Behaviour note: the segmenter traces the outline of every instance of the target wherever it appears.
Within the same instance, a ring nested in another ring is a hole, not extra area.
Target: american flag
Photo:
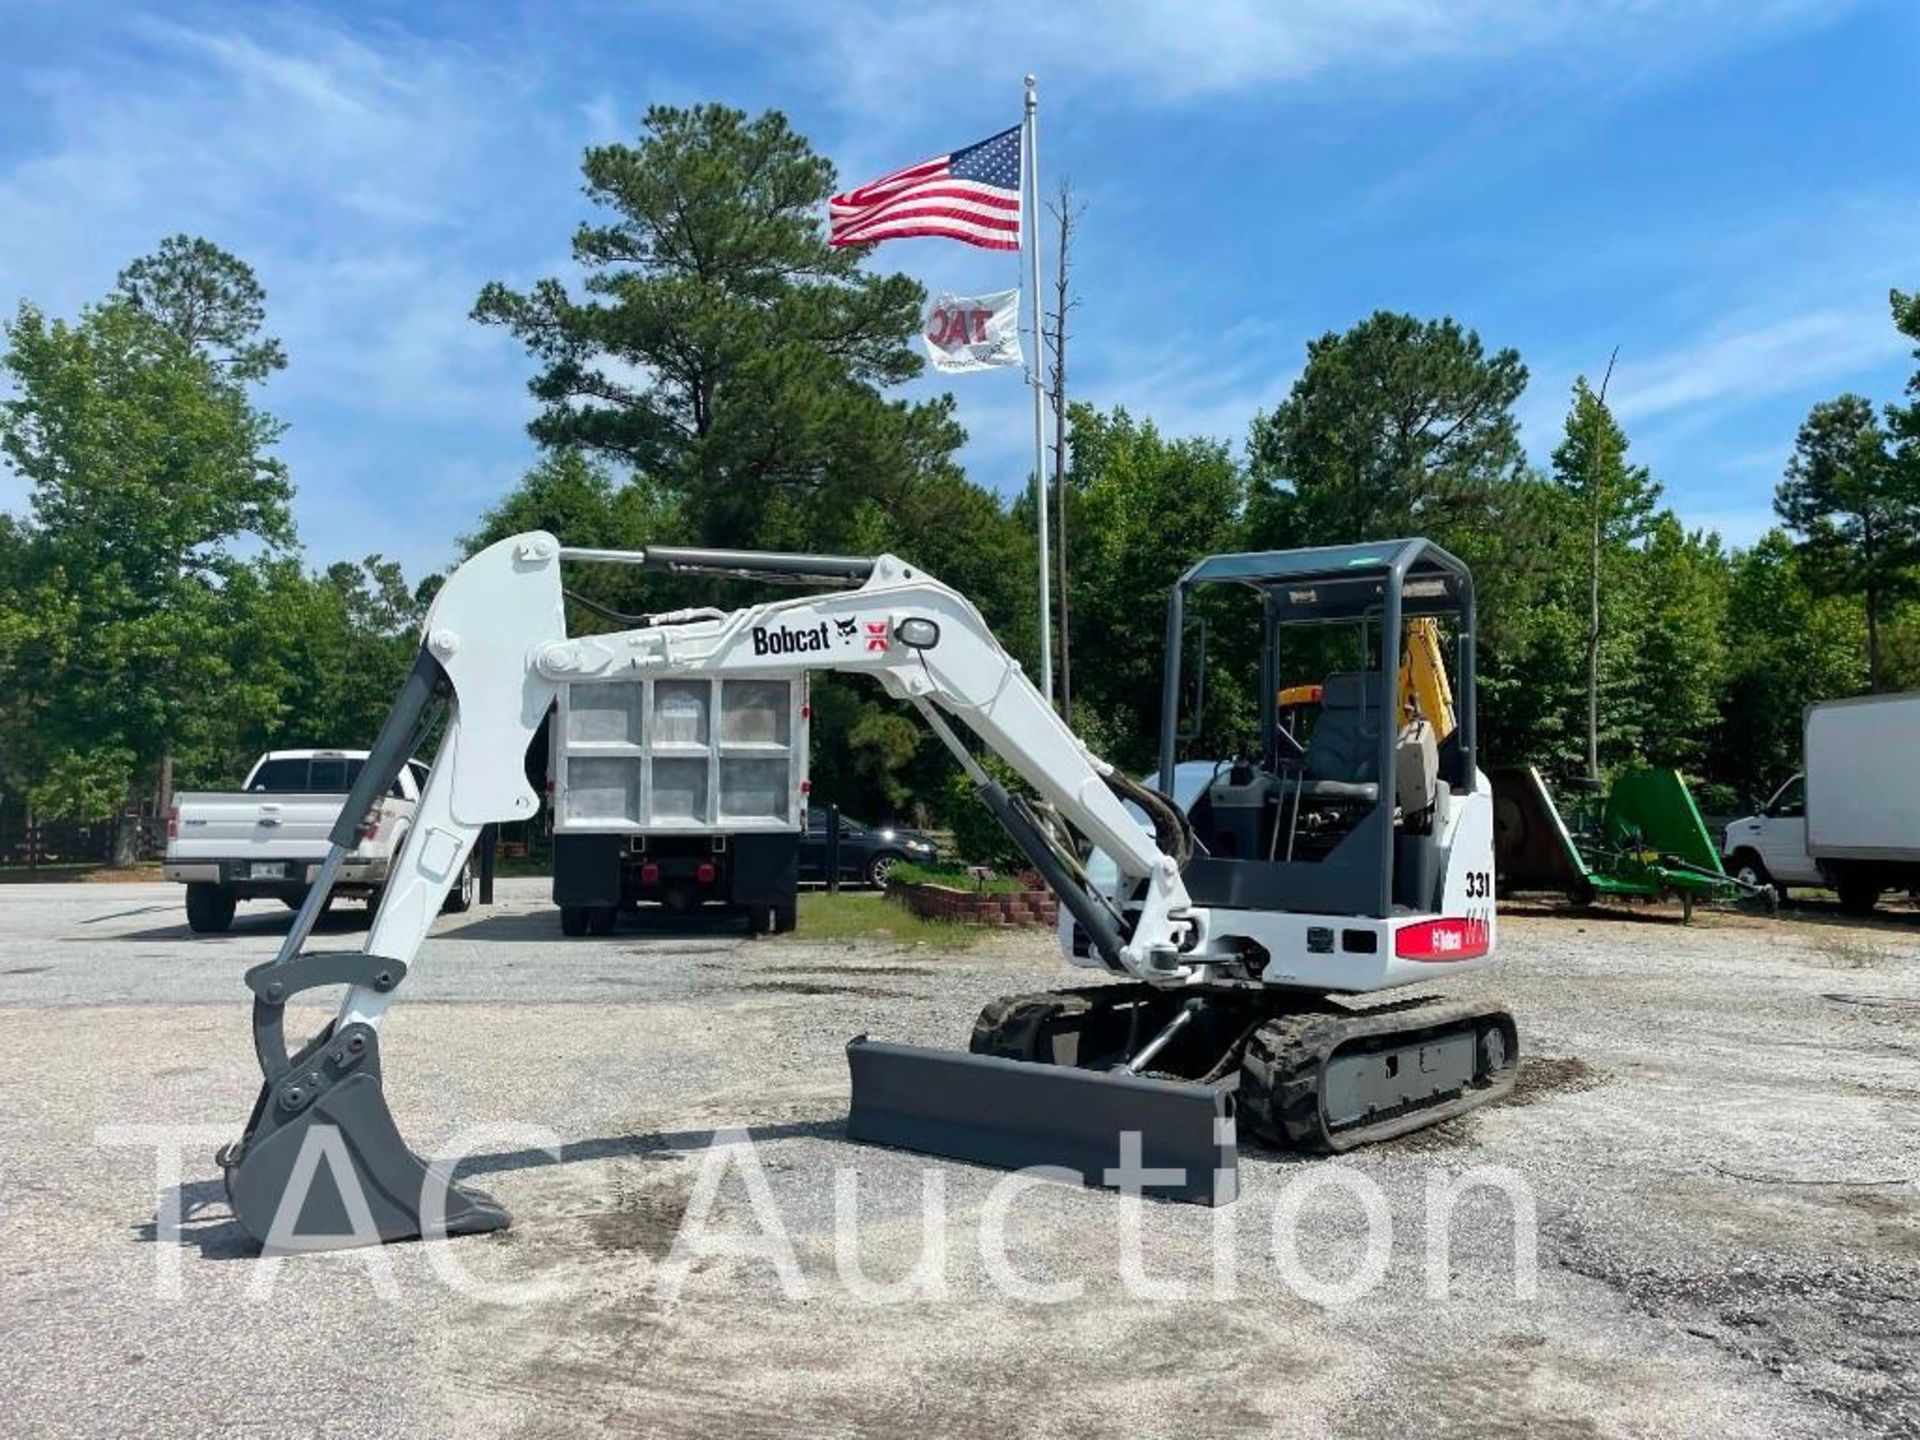
[[[939,236],[990,249],[1019,250],[1021,241],[1021,134],[1018,126],[971,146],[908,167],[832,198],[830,205],[830,244],[835,247],[867,244],[913,236]]]

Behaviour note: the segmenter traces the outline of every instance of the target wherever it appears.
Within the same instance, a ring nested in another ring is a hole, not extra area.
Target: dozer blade
[[[849,1135],[858,1141],[1008,1169],[1054,1168],[1089,1185],[1135,1187],[1150,1197],[1212,1205],[1228,1204],[1237,1196],[1237,1153],[1232,1095],[1221,1087],[872,1041],[861,1035],[847,1045],[852,1087]],[[1123,1174],[1123,1136],[1139,1136],[1138,1161]]]

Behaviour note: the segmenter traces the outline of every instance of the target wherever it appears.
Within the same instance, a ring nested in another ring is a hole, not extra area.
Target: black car
[[[936,844],[922,832],[893,825],[869,826],[844,815],[840,815],[839,879],[883,887],[889,870],[901,860],[923,865],[937,863],[939,856]],[[799,850],[800,877],[803,881],[824,882],[827,878],[828,823],[829,813],[825,808],[809,807],[807,829]]]

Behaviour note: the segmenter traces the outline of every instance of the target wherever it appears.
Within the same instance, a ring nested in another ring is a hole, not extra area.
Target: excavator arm
[[[891,555],[871,559],[663,549],[632,552],[568,550],[538,531],[501,541],[472,557],[448,578],[425,619],[420,655],[343,811],[330,852],[276,959],[249,972],[256,1046],[266,1080],[243,1138],[221,1153],[230,1198],[242,1226],[271,1249],[323,1248],[431,1233],[461,1233],[506,1225],[504,1209],[433,1171],[398,1136],[380,1089],[378,1025],[485,824],[533,816],[538,802],[523,776],[523,757],[562,685],[581,680],[683,675],[754,677],[807,668],[873,674],[889,694],[912,703],[955,754],[1111,969],[1161,987],[1200,984],[1240,962],[1236,951],[1210,951],[1206,911],[1192,906],[1181,877],[1183,820],[1172,806],[1091,754],[1036,690],[966,598]],[[659,570],[856,587],[724,611],[698,610],[654,617],[627,631],[568,637],[559,570],[563,561],[636,565]],[[362,952],[304,954],[302,950],[358,825],[411,753],[435,703],[448,705],[451,718]],[[1089,842],[1111,856],[1142,900],[1124,917],[1077,879],[1075,864],[1028,811],[975,764],[950,722],[960,720]],[[297,1053],[287,1052],[283,1021],[285,1003],[307,988],[347,986],[336,1020]],[[334,1131],[360,1185],[315,1186],[316,1165],[306,1158],[316,1127]],[[1146,807],[1158,830],[1150,836],[1125,808],[1122,795]]]

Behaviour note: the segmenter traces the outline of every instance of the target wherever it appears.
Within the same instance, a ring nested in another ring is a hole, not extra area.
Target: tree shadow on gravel
[[[534,1147],[469,1156],[455,1170],[456,1180],[593,1161],[616,1159],[659,1160],[702,1151],[711,1147],[722,1130],[711,1128],[597,1138],[563,1143],[557,1155]],[[240,1227],[228,1209],[224,1182],[218,1178],[186,1182],[177,1188],[180,1222],[177,1234],[162,1234],[161,1209],[131,1226],[134,1240],[144,1243],[173,1243],[198,1250],[203,1260],[257,1259],[261,1249]],[[794,1138],[846,1140],[845,1118],[753,1124],[744,1128],[752,1143]],[[617,1202],[610,1196],[609,1209]]]
[[[435,934],[462,940],[517,943],[550,942],[586,947],[639,938],[699,938],[733,942],[746,937],[746,917],[726,910],[679,915],[660,908],[651,908],[621,912],[614,933],[602,936],[563,937],[558,909],[543,908],[522,912],[493,914]]]
[[[276,905],[271,911],[263,907],[237,911],[229,931],[219,934],[195,934],[182,917],[177,923],[105,937],[92,936],[72,937],[80,943],[158,942],[218,945],[250,937],[284,935],[291,927],[295,913]],[[330,908],[317,922],[313,934],[320,935],[360,932],[369,929],[372,911],[364,905],[353,904]]]

